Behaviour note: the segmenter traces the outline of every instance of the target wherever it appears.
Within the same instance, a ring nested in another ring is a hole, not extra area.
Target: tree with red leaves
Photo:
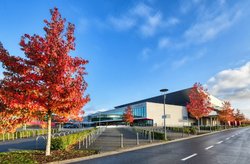
[[[0,94],[0,102],[5,105],[3,112],[5,113],[9,113],[16,119],[15,123],[9,122],[13,125],[16,123],[25,123],[35,119],[41,120],[41,119],[46,117],[48,130],[46,149],[46,155],[50,155],[51,135],[51,126],[52,114],[55,114],[59,117],[77,120],[81,120],[83,112],[82,108],[90,99],[88,95],[84,96],[87,85],[84,79],[85,73],[85,65],[89,62],[81,58],[69,56],[70,51],[75,50],[74,24],[68,23],[67,28],[65,24],[66,20],[62,18],[56,7],[51,12],[51,21],[45,20],[46,27],[44,27],[45,35],[44,37],[35,34],[32,36],[26,34],[22,37],[20,42],[21,50],[24,51],[25,58],[18,57],[10,55],[1,44],[0,47],[0,60],[5,68],[4,77],[0,82],[1,83]]]
[[[237,124],[240,125],[241,125],[241,123],[244,119],[245,121],[245,117],[243,113],[241,113],[239,109],[237,109],[235,114],[234,115],[235,121],[237,121]]]
[[[231,103],[227,101],[224,101],[222,107],[222,108],[219,112],[219,113],[218,117],[220,121],[224,122],[226,124],[230,125],[230,122],[235,121],[234,113],[234,109],[231,107]]]
[[[131,125],[133,123],[134,119],[131,107],[129,105],[125,110],[124,114],[123,115],[123,121],[126,122],[126,123]]]
[[[208,116],[208,114],[212,111],[209,94],[207,92],[200,83],[195,83],[190,91],[188,97],[189,95],[189,102],[186,106],[187,109],[190,114],[198,120],[198,127],[200,131],[200,118],[205,117],[203,116]]]
[[[21,120],[13,115],[12,111],[10,109],[6,108],[6,106],[2,103],[0,103],[0,134],[11,132],[11,133],[14,132],[17,127],[18,127],[22,125],[19,123]]]

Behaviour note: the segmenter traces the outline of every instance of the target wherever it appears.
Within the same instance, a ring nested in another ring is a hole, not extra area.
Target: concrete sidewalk
[[[113,151],[117,150],[121,148],[121,134],[123,134],[123,146],[124,148],[128,148],[138,146],[137,143],[137,136],[135,131],[130,127],[119,127],[117,128],[107,128],[88,149],[99,150],[97,151],[104,152]],[[144,145],[150,143],[150,141],[146,138],[142,136],[139,135],[139,143],[140,145]]]

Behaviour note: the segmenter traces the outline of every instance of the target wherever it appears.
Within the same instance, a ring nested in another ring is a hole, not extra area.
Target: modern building
[[[99,112],[88,116],[85,118],[89,122],[95,123],[97,125],[121,124],[123,121],[122,117],[125,110],[129,105],[132,109],[134,120],[134,125],[155,126],[163,126],[164,100],[164,95],[160,95],[154,97],[117,106],[114,109],[103,112]],[[182,90],[166,94],[165,102],[166,120],[166,126],[181,126],[186,125],[184,126],[190,125],[197,124],[197,121],[191,117],[187,111],[186,106],[189,101],[188,95],[191,88]],[[208,116],[201,119],[201,125],[218,125],[219,123],[217,116],[217,112],[222,106],[222,101],[213,96],[210,95],[211,104],[215,111],[211,112]]]

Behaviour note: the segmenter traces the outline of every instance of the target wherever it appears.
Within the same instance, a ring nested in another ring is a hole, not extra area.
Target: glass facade
[[[111,110],[103,112],[95,113],[88,117],[88,120],[91,122],[111,122],[122,121],[123,119],[123,115],[127,107],[121,107],[123,108],[118,108]],[[134,119],[143,119],[147,117],[146,110],[146,105],[144,104],[136,104],[138,105],[131,106],[132,112]]]
[[[140,106],[142,107],[136,107],[132,108],[134,118],[146,118],[146,107],[144,106]]]

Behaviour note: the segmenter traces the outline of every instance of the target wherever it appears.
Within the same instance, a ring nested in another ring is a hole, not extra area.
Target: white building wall
[[[223,101],[222,101],[215,97],[211,95],[209,95],[211,104],[215,107],[217,107],[221,108],[223,105]]]
[[[183,121],[183,117],[186,117],[187,119],[187,111],[185,107],[181,106],[173,105],[169,105],[167,104],[165,105],[166,115],[171,117],[168,118],[167,116],[166,121],[166,126],[181,126],[186,125],[184,126],[190,125],[190,120]],[[147,118],[155,120],[154,121],[154,126],[163,126],[164,124],[163,118],[162,117],[164,113],[163,110],[163,104],[155,103],[151,103],[147,102],[146,104],[147,108]]]

